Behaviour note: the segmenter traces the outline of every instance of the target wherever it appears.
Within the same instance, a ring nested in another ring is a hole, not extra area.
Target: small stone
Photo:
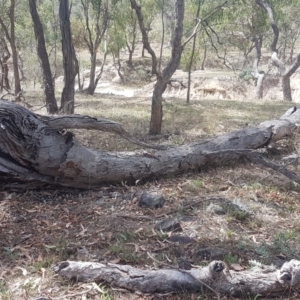
[[[178,218],[168,218],[158,222],[155,226],[155,230],[159,231],[168,232],[172,231],[175,232],[182,231],[182,229],[179,221]]]
[[[179,269],[186,270],[191,270],[192,266],[190,262],[188,260],[184,259],[179,259],[178,261],[178,265]]]
[[[218,215],[222,215],[226,214],[226,211],[219,205],[211,203],[207,208],[206,211],[210,213],[213,213]]]
[[[194,254],[194,258],[197,258],[203,260],[222,260],[224,259],[227,254],[228,256],[229,251],[219,248],[214,248],[206,247],[208,248],[203,248],[196,250]]]
[[[196,242],[191,238],[187,236],[175,235],[171,235],[173,236],[170,236],[168,240],[174,243],[184,244],[188,244]]]
[[[155,209],[163,207],[164,203],[165,203],[165,199],[161,194],[159,195],[152,194],[147,192],[143,192],[140,197],[139,202],[139,206],[142,207],[151,208],[155,208]]]

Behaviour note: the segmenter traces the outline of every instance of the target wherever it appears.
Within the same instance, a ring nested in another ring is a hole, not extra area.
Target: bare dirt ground
[[[55,276],[51,268],[56,263],[63,260],[104,261],[151,269],[166,268],[196,268],[207,264],[214,259],[224,259],[232,270],[250,269],[252,261],[279,266],[291,258],[300,259],[299,187],[277,173],[246,162],[236,162],[236,164],[204,169],[197,172],[161,178],[147,182],[137,182],[135,186],[128,186],[126,182],[115,185],[106,185],[96,190],[79,190],[63,188],[51,188],[40,190],[14,188],[14,182],[2,184],[0,196],[0,299],[54,299],[215,299],[215,295],[206,292],[159,295],[144,295],[134,291],[121,290],[104,284],[69,282]],[[219,74],[200,77],[193,83],[193,95],[191,104],[187,106],[184,99],[185,90],[178,82],[165,94],[163,134],[155,139],[147,135],[150,111],[150,101],[149,94],[152,83],[138,89],[118,84],[109,85],[104,80],[95,96],[76,95],[76,112],[115,120],[123,124],[126,129],[140,139],[153,143],[182,144],[219,134],[281,116],[293,104],[280,102],[280,87],[271,92],[278,98],[269,98],[265,101],[254,101],[250,91],[255,92],[255,88],[247,88],[247,83],[239,84],[239,80]],[[76,137],[89,148],[113,151],[135,150],[139,148],[115,136],[92,131],[86,132],[77,130]],[[295,139],[281,142],[264,151],[269,158],[280,161],[281,157],[297,152],[299,139],[296,134]],[[138,193],[144,191],[162,194],[166,200],[165,206],[157,209],[141,208],[138,204]],[[153,229],[157,223],[168,218],[175,218],[179,228],[164,232]],[[27,96],[37,113],[43,113],[40,91],[32,92]],[[205,81],[212,82],[226,90],[226,94],[204,94]],[[298,292],[291,290],[277,299],[300,299]],[[185,84],[185,78],[179,71],[177,79]],[[292,165],[293,170],[298,171],[298,165]],[[257,299],[246,295],[243,299]],[[235,298],[223,296],[228,300]]]

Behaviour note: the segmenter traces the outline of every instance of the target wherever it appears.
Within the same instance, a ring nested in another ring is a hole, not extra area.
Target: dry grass
[[[91,283],[70,283],[54,276],[51,270],[51,265],[64,259],[110,261],[142,267],[163,267],[166,262],[176,268],[179,260],[183,258],[196,265],[203,265],[209,262],[196,254],[198,250],[207,247],[222,248],[227,254],[223,257],[229,264],[234,262],[248,268],[250,258],[265,263],[282,264],[285,259],[300,258],[299,201],[299,187],[273,172],[254,165],[237,163],[236,165],[213,168],[179,176],[171,176],[136,186],[104,186],[98,190],[88,191],[66,189],[18,192],[10,190],[1,192],[0,211],[0,299],[29,299],[41,295],[57,299],[155,299],[151,296],[142,295]],[[174,144],[186,143],[231,131],[252,124],[278,117],[290,107],[291,103],[273,102],[247,102],[216,100],[195,100],[187,107],[182,99],[167,99],[164,105],[164,124],[162,137],[152,142]],[[150,98],[126,98],[98,95],[92,96],[76,95],[76,113],[111,119],[122,123],[127,130],[140,139],[149,141],[148,131],[150,110]],[[76,137],[89,148],[113,151],[133,150],[137,147],[111,134],[77,130]],[[164,216],[179,216],[183,232],[175,234],[191,237],[195,242],[187,244],[170,243],[168,234],[155,233],[152,228]],[[134,196],[136,191],[153,190],[160,191],[167,200],[165,206],[154,211],[140,208]],[[218,197],[246,207],[248,214],[228,210],[225,215],[209,214],[206,209],[212,201],[207,200]],[[164,299],[214,299],[214,295],[196,294],[180,294],[160,296]],[[293,142],[276,145],[282,153],[294,150],[297,144]],[[36,107],[40,106],[39,94],[27,95]],[[291,293],[279,299],[299,299],[299,295]],[[148,256],[147,252],[152,253],[155,260]]]

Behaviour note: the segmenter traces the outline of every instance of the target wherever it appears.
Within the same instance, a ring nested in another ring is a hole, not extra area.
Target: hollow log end
[[[226,264],[222,261],[212,261],[209,265],[209,271],[212,278],[217,278],[223,275],[223,271],[227,268]]]
[[[290,261],[283,264],[283,265],[279,271],[278,278],[280,283],[281,283],[288,286],[292,286],[299,285],[300,283],[300,261],[294,260],[294,259]]]
[[[66,268],[70,265],[70,263],[66,261],[63,261],[59,263],[54,266],[53,267],[53,271],[56,273],[58,273],[62,270]]]

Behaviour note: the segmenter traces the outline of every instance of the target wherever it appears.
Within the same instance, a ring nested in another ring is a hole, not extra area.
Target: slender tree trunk
[[[165,33],[164,15],[164,4],[165,4],[164,0],[162,0],[161,18],[162,29],[162,33],[161,44],[160,51],[159,66],[158,65],[159,72],[161,72],[161,68],[162,60],[163,49]]]
[[[74,98],[75,92],[74,88],[75,84],[75,78],[78,71],[78,62],[76,56],[74,47],[72,41],[72,37],[70,23],[70,17],[69,0],[60,0],[59,12],[60,20],[60,24],[62,39],[63,67],[64,65],[64,86],[61,98],[61,104],[60,111],[63,113],[74,113]]]
[[[132,52],[130,48],[128,48],[129,55],[128,58],[128,64],[132,69],[133,65],[133,50]]]
[[[18,62],[18,53],[15,41],[15,0],[11,0],[10,13],[9,11],[10,25],[10,42],[12,55],[13,61],[14,81],[14,87],[15,91],[14,91],[16,99],[16,100],[20,100],[21,88],[21,87]]]
[[[279,36],[279,29],[276,22],[274,18],[273,10],[269,3],[269,2],[261,0],[256,0],[256,4],[263,8],[267,14],[270,21],[273,34],[273,40],[271,44],[271,49],[272,53],[271,57],[273,63],[278,69],[282,78],[283,98],[284,101],[292,101],[292,97],[290,83],[290,78],[296,71],[300,65],[300,52],[299,52],[293,65],[288,68],[283,61],[279,59],[278,54],[277,44]]]
[[[36,0],[29,0],[30,11],[32,18],[34,26],[34,30],[37,44],[37,52],[39,57],[43,72],[44,90],[46,97],[47,112],[51,114],[54,114],[58,112],[57,101],[56,101],[54,88],[51,69],[50,70],[50,65],[48,55],[45,44],[44,34],[43,27],[38,14],[36,4]]]
[[[256,52],[257,56],[254,62],[253,67],[254,71],[253,71],[252,75],[256,80],[256,87],[257,85],[256,95],[257,99],[262,99],[263,97],[263,84],[265,76],[265,73],[261,71],[261,73],[258,69],[258,66],[261,58],[262,40],[262,36],[258,36],[260,37],[256,37],[254,41],[255,45]]]
[[[112,54],[113,58],[113,62],[116,69],[119,77],[120,77],[121,82],[124,83],[125,80],[123,74],[121,72],[121,65],[120,61],[119,52],[118,53],[117,58],[116,60],[116,55],[114,53]]]
[[[184,7],[184,0],[176,0],[175,6],[176,10],[176,20],[174,38],[172,44],[172,51],[171,58],[167,66],[165,67],[160,76],[158,76],[157,81],[154,87],[152,98],[152,108],[151,113],[150,128],[149,133],[155,135],[161,133],[163,112],[162,111],[162,96],[166,88],[167,84],[178,67],[183,49],[181,42],[183,31]]]
[[[3,71],[4,72],[3,62],[0,58],[0,73],[1,71],[0,79],[1,77],[0,84],[0,90],[2,93],[4,86],[4,75]]]
[[[163,107],[162,102],[163,98],[162,96],[166,88],[167,84],[168,83],[164,82],[162,77],[158,77],[156,84],[155,84],[153,93],[152,97],[151,118],[150,125],[150,129],[149,133],[155,135],[155,134],[159,134],[161,133],[163,114]]]
[[[143,59],[145,56],[145,47],[143,44],[141,56]]]
[[[130,43],[128,35],[126,33],[126,45],[129,53],[128,64],[132,69],[133,67],[133,55],[136,45],[135,46],[136,40],[136,35],[137,23],[137,19],[135,18],[133,22],[132,30],[131,34],[132,36],[132,40]],[[133,9],[131,12],[131,20],[133,20]]]
[[[106,60],[107,54],[107,50],[105,46],[105,50],[106,49],[103,57],[103,61],[99,72],[96,78],[95,83],[95,85],[96,87],[103,73],[104,67]]]
[[[9,71],[8,65],[8,61],[11,55],[4,38],[2,38],[1,41],[2,47],[4,48],[2,60],[2,66],[1,85],[1,89],[3,86],[6,90],[10,90],[10,85],[8,77]]]
[[[292,101],[292,96],[290,82],[290,77],[286,75],[283,75],[282,78],[282,82],[283,96],[283,100],[286,101]]]
[[[190,96],[191,78],[191,73],[194,60],[194,56],[195,52],[196,42],[197,34],[195,34],[193,38],[192,47],[192,53],[191,51],[190,61],[188,67],[188,81],[187,94],[187,98],[186,103],[189,104],[190,102]],[[202,0],[199,0],[196,14],[196,24],[197,24],[200,12],[200,8]]]
[[[203,58],[201,62],[201,66],[200,69],[203,70],[204,70],[204,67],[207,55],[207,46],[205,43],[204,48]]]
[[[89,85],[87,89],[87,93],[90,95],[93,95],[95,91],[96,87],[95,83],[96,67],[96,55],[97,49],[94,50],[96,51],[91,52],[91,61],[90,74],[90,78]]]
[[[94,1],[81,0],[83,11],[85,18],[85,29],[84,40],[89,50],[91,63],[89,85],[86,91],[88,94],[93,95],[94,93],[99,79],[95,81],[96,75],[96,69],[97,53],[98,49],[107,30],[109,23],[109,1]],[[94,14],[95,19],[95,23],[92,27],[90,24],[90,19],[91,17],[90,12],[92,9]],[[101,16],[102,14],[102,22],[100,25]]]
[[[144,50],[146,49],[151,56],[152,62],[152,74],[155,75],[153,74],[157,75],[158,74],[157,65],[157,58],[155,53],[150,44],[148,36],[148,31],[145,26],[144,22],[144,18],[142,12],[141,6],[139,6],[136,2],[136,0],[130,0],[132,9],[134,9],[136,12],[140,29],[142,34],[143,48],[142,53],[142,57],[144,57]]]

